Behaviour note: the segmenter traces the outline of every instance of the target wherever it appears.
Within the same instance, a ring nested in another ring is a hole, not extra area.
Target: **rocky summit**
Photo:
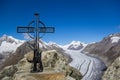
[[[61,54],[60,54],[55,50],[47,50],[49,51],[44,51],[42,54],[42,58],[44,69],[44,71],[43,72],[31,73],[30,72],[33,66],[32,64],[27,61],[31,61],[33,57],[33,53],[32,51],[24,55],[24,58],[19,61],[18,64],[9,66],[4,68],[1,72],[0,75],[0,80],[81,80],[82,77],[79,71],[72,67],[68,65],[68,59],[66,58]]]

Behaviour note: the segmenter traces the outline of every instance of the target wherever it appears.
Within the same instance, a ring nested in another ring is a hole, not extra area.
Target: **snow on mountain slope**
[[[83,47],[87,45],[88,44],[83,43],[79,41],[72,41],[71,43],[63,46],[62,48],[70,50],[79,50],[83,48]]]
[[[7,55],[5,54],[14,53],[15,52],[17,48],[25,42],[25,40],[23,40],[15,39],[15,38],[11,36],[3,35],[0,39],[0,54]],[[43,41],[40,39],[39,42],[39,47],[41,48],[48,49],[59,48],[57,49],[61,48],[62,50],[61,46],[60,46],[57,44],[53,42],[47,43]]]
[[[115,37],[111,37],[112,43],[117,43],[120,39],[120,37],[116,36]]]
[[[83,76],[83,79],[81,80],[101,80],[102,74],[105,67],[104,63],[99,60],[99,59],[88,56],[82,53],[81,54],[81,50],[66,50],[66,53],[70,55],[73,60],[70,64],[72,66],[76,68],[80,71]]]
[[[117,34],[111,34],[107,37],[110,37],[112,43],[118,43],[120,39],[120,33],[115,33]]]
[[[0,54],[1,54],[5,55],[3,53],[8,52],[12,53],[10,52],[15,52],[15,51],[17,48],[18,47],[25,42],[24,40],[20,40],[16,39],[11,36],[3,35],[0,39]]]
[[[63,46],[58,44],[54,42],[49,42],[47,43],[50,47],[54,47],[53,46],[58,48],[62,48]]]
[[[45,42],[40,39],[39,42],[39,47],[42,48],[49,48],[49,47],[48,43]]]
[[[16,52],[14,51],[18,48],[17,47],[21,45],[21,43],[19,44],[14,43],[16,42],[11,43],[4,41],[3,41],[0,47],[0,53],[5,52]]]
[[[23,40],[19,40],[11,36],[9,36],[5,34],[0,38],[0,45],[2,41],[5,41],[11,43],[15,42],[16,44],[23,43],[25,41]]]

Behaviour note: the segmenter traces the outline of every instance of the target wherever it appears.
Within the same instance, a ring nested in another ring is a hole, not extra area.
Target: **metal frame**
[[[28,27],[17,27],[17,32],[20,33],[27,33],[28,34],[30,38],[34,39],[34,53],[33,62],[34,66],[32,72],[39,72],[37,71],[42,72],[43,72],[43,67],[41,57],[42,51],[39,50],[39,39],[43,37],[45,34],[46,33],[54,33],[55,32],[55,28],[53,27],[46,27],[44,23],[39,20],[39,15],[37,12],[35,15],[34,13],[35,19],[36,20],[31,21],[28,25]],[[37,69],[37,63],[39,63],[39,69]],[[32,26],[31,28],[31,24],[33,24],[34,22],[35,26],[35,27]],[[40,38],[39,33],[43,33],[43,34]],[[33,36],[29,33],[34,33],[34,36]],[[40,24],[44,27],[39,27],[39,25]]]

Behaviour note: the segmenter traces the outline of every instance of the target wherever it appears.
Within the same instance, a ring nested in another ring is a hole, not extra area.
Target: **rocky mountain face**
[[[0,80],[81,80],[82,77],[79,71],[72,67],[68,65],[68,58],[67,58],[55,50],[47,50],[49,51],[45,51],[41,54],[43,54],[42,57],[43,64],[44,68],[44,72],[40,73],[30,73],[30,71],[32,68],[32,64],[27,61],[28,60],[32,60],[33,54],[33,52],[32,51],[26,54],[25,54],[24,58],[19,61],[18,64],[6,67],[1,71],[0,76]]]
[[[119,55],[120,57],[120,34],[119,33],[117,34],[112,34],[104,38],[102,41],[91,44],[88,45],[82,52],[87,54],[90,55],[95,56],[103,60],[106,65],[107,66],[111,64]]]
[[[102,80],[120,80],[120,57],[119,57],[116,59],[115,60],[108,68],[105,72],[102,78]]]

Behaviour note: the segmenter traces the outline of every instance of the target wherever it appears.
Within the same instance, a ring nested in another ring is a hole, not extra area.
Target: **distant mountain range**
[[[0,67],[3,68],[3,67],[8,65],[17,63],[20,59],[22,59],[24,55],[25,54],[30,51],[34,49],[33,44],[34,46],[34,42],[32,41],[20,40],[15,38],[11,36],[5,35],[3,35],[0,39],[0,62],[1,66]],[[41,49],[44,50],[52,50],[54,49],[58,51],[59,52],[64,53],[64,49],[79,50],[84,46],[86,45],[83,43],[78,42],[80,41],[73,41],[69,44],[63,46],[61,45],[56,44],[55,42],[51,42],[47,43],[41,40],[40,39],[39,44]],[[64,56],[69,57],[70,60],[68,61],[71,61],[71,59],[69,55],[67,54],[63,54]],[[8,62],[11,60],[12,60],[12,62]],[[4,61],[4,65],[3,63]]]
[[[23,45],[25,42],[25,44],[30,46],[32,50],[33,48],[34,47],[30,45],[28,45],[32,43],[33,44],[32,40],[31,42],[28,42],[24,40],[20,40],[15,38],[11,36],[5,35],[3,35],[0,39],[0,58],[1,60],[0,61],[4,61],[4,59],[8,57],[14,53],[15,53],[15,52],[19,46]],[[84,48],[82,47],[87,45],[78,41],[73,41],[69,44],[63,46],[61,45],[56,44],[55,42],[51,42],[47,43],[41,40],[40,39],[39,46],[40,44],[40,48],[45,49],[55,49],[60,51],[64,51],[64,49],[75,50],[81,50],[79,49]]]
[[[88,73],[92,72],[94,74],[96,70],[96,69],[104,71],[105,67],[101,65],[102,63],[102,62],[93,58],[98,58],[102,60],[105,64],[107,66],[109,66],[116,58],[120,56],[120,34],[118,33],[116,34],[112,34],[104,38],[103,39],[102,41],[89,44],[86,44],[82,42],[78,41],[73,41],[70,43],[65,45],[61,45],[54,43],[56,42],[51,42],[47,43],[41,40],[39,41],[40,47],[40,49],[44,51],[49,50],[55,50],[63,55],[67,58],[69,59],[69,63],[74,67],[75,67],[82,72],[83,75],[85,76],[83,80],[87,78],[90,80],[95,79],[96,79],[95,75],[91,75]],[[0,70],[6,66],[8,66],[12,64],[17,64],[17,62],[23,58],[25,54],[33,50],[34,48],[34,42],[32,41],[20,40],[15,38],[11,36],[5,35],[3,35],[0,39]],[[99,78],[101,75],[102,74],[98,71],[96,75],[100,75]],[[95,66],[96,64],[96,68],[94,69],[93,63]],[[99,80],[101,78],[97,79]],[[88,55],[90,56],[85,56]],[[93,57],[88,57],[91,56]],[[100,68],[98,67],[101,66]],[[86,77],[85,75],[86,73]],[[74,62],[75,61],[77,62]],[[73,63],[70,63],[71,62]]]

